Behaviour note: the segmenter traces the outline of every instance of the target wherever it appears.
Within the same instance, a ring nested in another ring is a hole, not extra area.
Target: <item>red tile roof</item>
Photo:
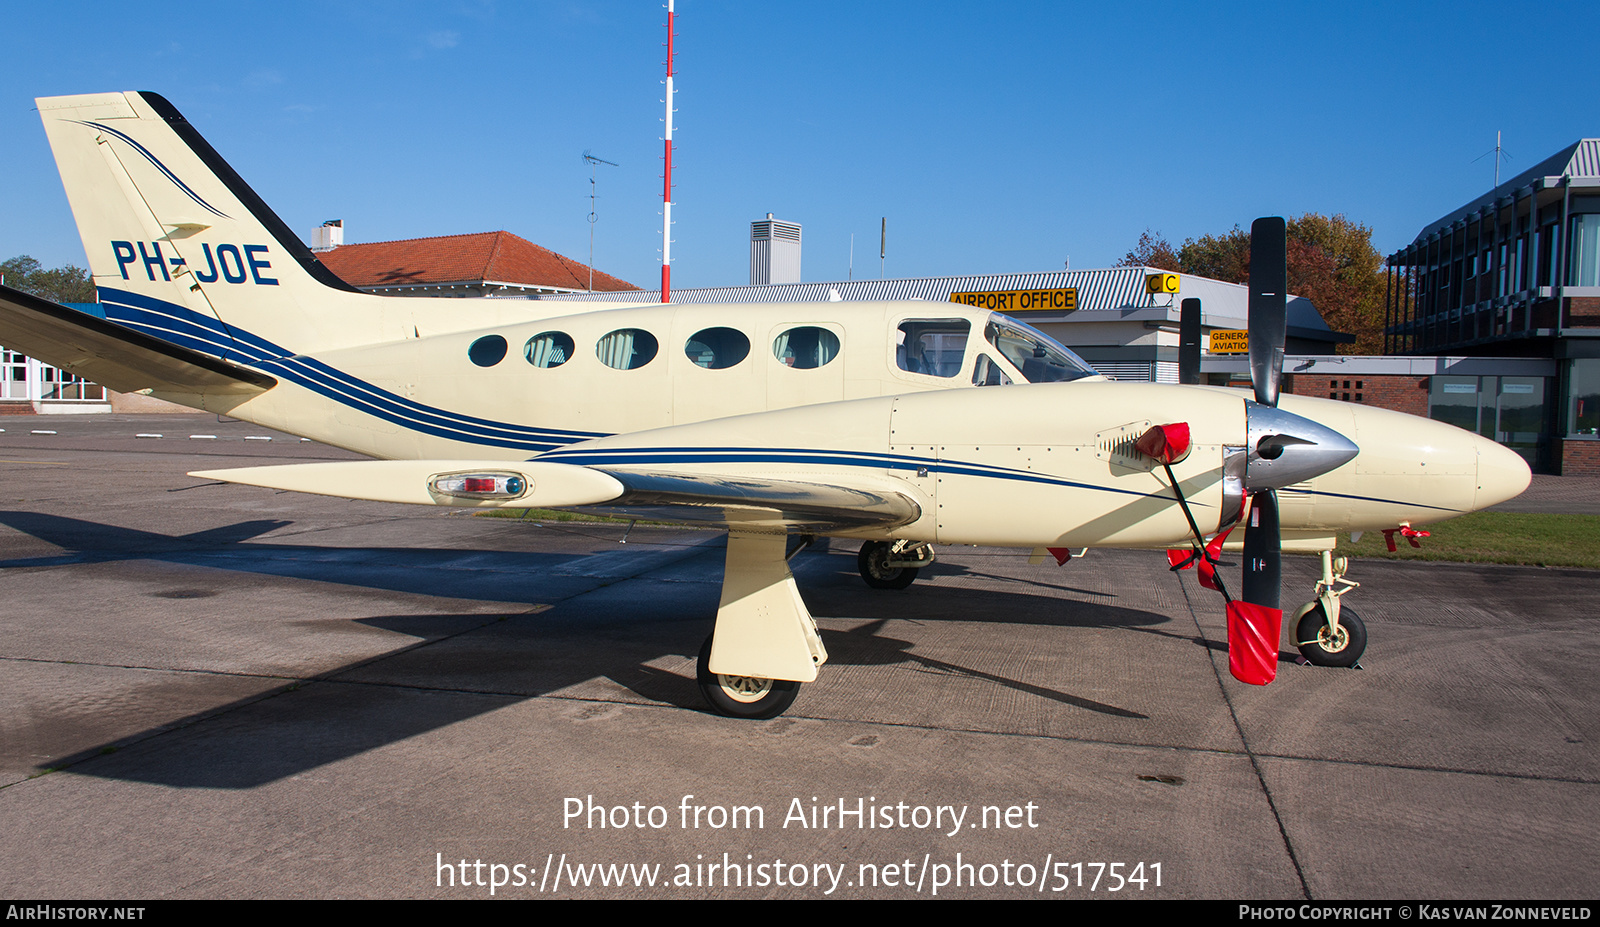
[[[585,290],[589,287],[589,266],[553,252],[506,231],[381,242],[346,244],[315,256],[341,279],[358,288],[403,285],[428,285],[491,282]],[[634,285],[597,270],[593,273],[594,289],[602,291],[638,290]]]

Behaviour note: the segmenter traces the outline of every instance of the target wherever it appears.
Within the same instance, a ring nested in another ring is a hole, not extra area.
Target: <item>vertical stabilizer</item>
[[[372,323],[379,313],[370,300],[328,271],[168,101],[153,92],[125,92],[42,98],[36,101],[109,319],[195,350],[248,363],[268,355],[305,352],[373,341]]]

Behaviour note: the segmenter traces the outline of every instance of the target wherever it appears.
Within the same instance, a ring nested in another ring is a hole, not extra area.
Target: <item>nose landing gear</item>
[[[1321,552],[1322,578],[1316,582],[1316,599],[1301,606],[1296,613],[1296,644],[1305,662],[1315,665],[1330,667],[1358,667],[1367,642],[1367,633],[1364,623],[1353,610],[1342,609],[1340,600],[1343,595],[1361,584],[1343,578],[1348,568],[1348,557],[1333,558],[1331,549]]]

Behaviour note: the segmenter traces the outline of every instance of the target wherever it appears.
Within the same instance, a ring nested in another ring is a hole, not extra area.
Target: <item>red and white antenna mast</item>
[[[663,262],[661,280],[661,303],[670,302],[670,237],[672,198],[673,111],[674,43],[675,20],[674,0],[667,0],[667,40],[665,110],[663,212]]]

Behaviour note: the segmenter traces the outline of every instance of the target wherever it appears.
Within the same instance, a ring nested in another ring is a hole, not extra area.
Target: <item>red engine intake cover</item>
[[[1150,427],[1135,443],[1135,447],[1140,453],[1164,463],[1170,464],[1182,460],[1190,450],[1190,429],[1187,423],[1174,423]]]

